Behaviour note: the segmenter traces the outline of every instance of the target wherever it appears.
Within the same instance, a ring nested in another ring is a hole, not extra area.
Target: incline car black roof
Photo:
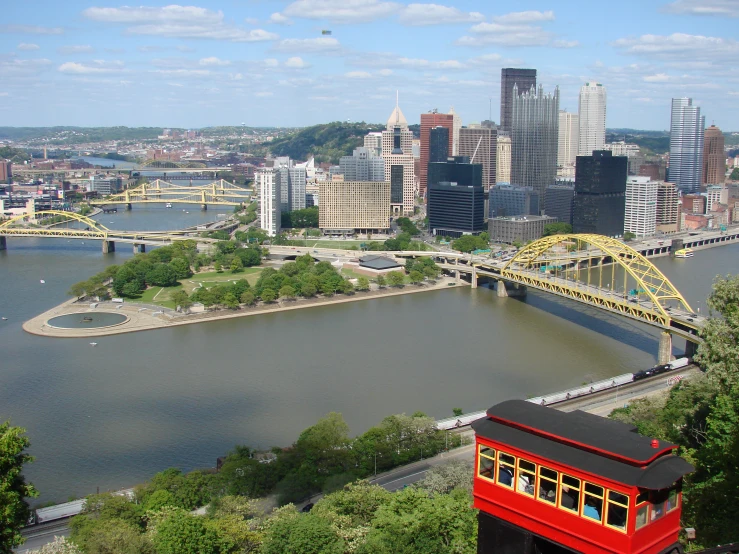
[[[482,418],[472,423],[472,427],[478,435],[544,459],[560,464],[631,487],[637,487],[654,490],[670,487],[677,479],[694,470],[693,466],[681,458],[668,454],[661,457],[644,468],[639,467],[574,447],[515,428],[486,418]]]
[[[522,400],[508,400],[491,407],[487,412],[488,416],[498,421],[506,422],[517,427],[526,427],[537,430],[539,433],[558,437],[567,442],[592,451],[599,451],[605,456],[609,455],[637,465],[644,465],[659,456],[675,448],[674,444],[659,440],[656,447],[651,446],[653,439],[638,434],[632,426],[580,411],[564,412],[538,405]]]

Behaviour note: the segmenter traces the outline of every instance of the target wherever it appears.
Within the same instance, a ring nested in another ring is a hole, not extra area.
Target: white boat
[[[685,258],[692,257],[694,254],[693,250],[689,248],[684,248],[686,249],[681,249],[676,251],[674,256],[676,257],[674,258]]]

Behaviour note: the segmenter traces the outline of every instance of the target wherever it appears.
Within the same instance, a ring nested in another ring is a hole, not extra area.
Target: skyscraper
[[[705,130],[704,141],[702,184],[722,184],[725,180],[725,165],[724,136],[721,130],[714,125],[712,125]]]
[[[572,113],[565,111],[559,111],[559,119],[557,161],[557,177],[574,177],[576,158],[579,146],[579,118],[577,114]]]
[[[453,152],[453,129],[454,115],[439,113],[437,109],[420,115],[420,162],[419,185],[419,192],[422,197],[426,191],[429,156],[429,146],[430,132],[432,128],[440,126],[447,128],[449,132],[447,137],[448,143],[448,152]]]
[[[412,214],[414,210],[414,191],[415,187],[414,158],[412,153],[413,133],[408,128],[408,124],[396,100],[396,106],[388,120],[386,130],[382,132],[382,155],[385,165],[385,181],[391,182],[391,214],[395,216]]]
[[[576,162],[575,195],[573,214],[573,232],[605,235],[611,237],[621,237],[624,231],[625,201],[627,170],[627,157],[613,157],[611,150],[594,151],[591,156],[578,156]]]
[[[601,83],[589,82],[580,88],[578,118],[579,116],[578,151],[578,156],[590,156],[593,151],[603,149],[605,142],[606,118],[606,89]]]
[[[532,187],[537,191],[542,205],[540,208],[545,209],[545,191],[547,186],[555,183],[557,163],[558,138],[559,96],[558,86],[552,94],[545,94],[541,85],[536,89],[532,88],[520,95],[514,84],[511,141],[511,184]]]
[[[358,147],[353,152],[353,156],[344,156],[340,158],[340,169],[345,181],[356,182],[372,182],[385,181],[384,162],[381,156],[377,155],[375,149],[363,147]]]
[[[681,191],[690,193],[699,191],[702,176],[703,164],[704,135],[705,119],[700,114],[700,108],[692,104],[692,98],[674,98],[672,102],[670,137],[670,155],[668,180],[676,184]]]
[[[458,156],[459,154],[458,150],[459,144],[459,132],[462,126],[462,121],[460,115],[456,113],[452,106],[448,114],[453,116],[453,131],[452,150],[449,155],[452,156]]]
[[[451,154],[449,147],[449,141],[448,139],[450,131],[445,127],[439,126],[431,129],[429,135],[429,163],[445,161]]]
[[[464,156],[469,158],[471,163],[482,165],[482,183],[483,187],[486,192],[495,184],[496,174],[497,140],[497,130],[490,128],[484,128],[478,125],[471,125],[460,129],[459,152],[459,156]]]
[[[513,103],[514,93],[513,88],[517,85],[517,91],[515,96],[536,87],[536,69],[504,68],[501,71],[501,88],[500,93],[501,97],[500,118],[500,122],[499,131],[511,132],[512,128],[512,123]]]

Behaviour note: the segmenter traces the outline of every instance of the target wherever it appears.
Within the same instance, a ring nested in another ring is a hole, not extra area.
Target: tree
[[[424,276],[420,271],[415,270],[410,272],[409,279],[412,284],[419,284],[423,282]]]
[[[295,298],[296,292],[293,286],[287,285],[283,285],[279,290],[279,297],[284,298],[289,300]]]
[[[237,273],[242,272],[244,267],[243,263],[239,257],[235,255],[231,263],[230,268],[232,273]]]
[[[33,461],[33,457],[25,453],[30,444],[29,440],[25,435],[25,429],[19,427],[11,426],[9,421],[0,424],[0,553],[11,553],[14,547],[22,544],[24,540],[20,532],[27,522],[31,514],[26,498],[38,497],[38,493],[32,484],[27,484],[22,474],[23,465]]]
[[[572,227],[570,224],[562,222],[555,222],[544,225],[544,229],[543,236],[548,236],[562,234],[568,234],[572,233]]]
[[[388,282],[390,286],[397,287],[402,286],[405,280],[405,277],[402,271],[392,271],[387,276]]]
[[[186,312],[191,307],[193,303],[190,299],[189,295],[183,290],[178,290],[171,294],[171,300],[175,303],[175,306]]]
[[[624,240],[624,241],[629,242],[635,239],[637,235],[631,232],[625,232],[623,236]]]
[[[361,291],[365,291],[369,290],[370,286],[369,280],[367,277],[361,276],[357,278],[357,287],[356,285],[357,290]]]
[[[254,294],[250,291],[246,291],[241,294],[240,298],[240,302],[248,306],[253,306],[255,303],[255,298]]]
[[[264,289],[261,294],[261,298],[265,303],[269,303],[274,302],[277,298],[277,296],[273,289]]]

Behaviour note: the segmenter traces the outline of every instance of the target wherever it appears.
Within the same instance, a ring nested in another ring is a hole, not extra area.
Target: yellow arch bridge
[[[133,244],[134,251],[142,252],[146,250],[146,246],[162,246],[170,244],[174,241],[191,240],[203,243],[211,243],[215,240],[196,236],[190,237],[183,231],[150,232],[128,231],[118,231],[109,229],[97,221],[73,212],[49,210],[36,212],[33,214],[17,216],[0,223],[0,250],[5,250],[7,246],[7,237],[33,237],[62,238],[80,240],[101,240],[103,253],[114,252],[116,242]]]
[[[183,186],[158,179],[151,183],[144,183],[136,187],[127,189],[123,192],[90,202],[91,205],[100,206],[108,206],[125,205],[127,209],[131,209],[134,204],[172,204],[176,203],[200,205],[201,209],[206,210],[208,205],[215,206],[240,206],[251,201],[252,195],[250,190],[237,186],[223,179],[202,186]]]
[[[522,248],[510,260],[500,261],[482,256],[432,253],[448,271],[471,274],[473,288],[477,285],[478,278],[485,277],[497,282],[496,288],[499,296],[523,295],[528,287],[570,299],[661,328],[664,332],[660,345],[660,364],[669,361],[672,334],[687,339],[689,354],[700,340],[698,334],[706,319],[695,313],[686,300],[665,275],[640,253],[620,241],[599,235],[585,234],[569,234],[544,237]],[[429,256],[422,252],[406,253],[400,255]]]

